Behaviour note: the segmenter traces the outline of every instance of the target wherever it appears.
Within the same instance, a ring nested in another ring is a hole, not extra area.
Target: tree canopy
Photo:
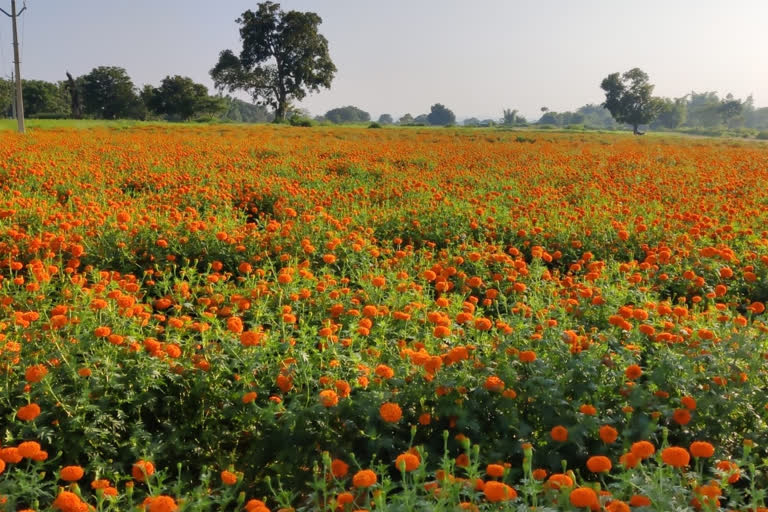
[[[316,92],[323,88],[329,88],[337,69],[330,58],[327,39],[317,31],[322,20],[316,13],[294,11],[284,12],[277,3],[267,1],[259,4],[256,12],[247,9],[236,21],[240,26],[241,50],[239,55],[228,49],[221,52],[217,63],[210,72],[217,88],[231,91],[244,90],[251,94],[255,101],[262,102],[275,110],[275,120],[284,121],[291,100],[301,100],[310,92]]]
[[[156,114],[163,115],[172,120],[187,120],[197,115],[206,114],[214,114],[222,111],[225,107],[221,99],[209,96],[207,88],[202,84],[196,83],[190,78],[177,75],[165,77],[158,88],[152,88],[148,91],[147,106]]]
[[[455,124],[456,119],[454,113],[449,109],[440,103],[436,103],[430,107],[431,112],[427,115],[427,119],[430,125],[444,126],[447,125]]]
[[[639,134],[639,125],[651,123],[661,109],[660,101],[652,96],[654,86],[650,84],[648,75],[639,68],[634,68],[622,74],[616,73],[611,74],[602,81],[601,88],[605,91],[606,99],[603,106],[609,110],[616,121],[631,125],[635,134]]]
[[[354,106],[347,106],[343,107],[340,107],[330,110],[323,116],[326,120],[336,124],[349,123],[358,123],[371,121],[370,114],[367,112]]]
[[[96,118],[109,119],[128,118],[137,117],[137,112],[141,107],[138,100],[134,85],[124,68],[100,66],[94,69],[89,73],[81,77],[82,97],[86,113]]]

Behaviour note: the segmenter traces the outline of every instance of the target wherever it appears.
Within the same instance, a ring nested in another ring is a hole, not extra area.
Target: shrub
[[[289,124],[292,126],[305,127],[309,127],[313,126],[313,121],[306,117],[298,115],[294,115],[289,118]]]

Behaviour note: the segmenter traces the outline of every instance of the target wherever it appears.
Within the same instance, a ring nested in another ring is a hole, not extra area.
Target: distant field
[[[0,411],[2,426],[0,493],[10,510],[78,510],[125,511],[145,502],[147,511],[175,510],[161,495],[179,501],[180,510],[423,510],[629,510],[717,509],[760,510],[766,486],[768,353],[768,146],[750,141],[625,134],[449,128],[385,129],[30,120],[28,136],[0,132]]]

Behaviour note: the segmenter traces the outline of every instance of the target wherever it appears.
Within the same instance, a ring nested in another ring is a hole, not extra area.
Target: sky
[[[384,112],[395,116],[428,113],[430,105],[439,102],[452,109],[458,117],[500,118],[503,108],[512,108],[531,119],[537,119],[543,106],[555,111],[573,110],[586,103],[599,103],[605,98],[598,84],[608,74],[639,67],[649,74],[658,96],[680,97],[692,91],[715,91],[743,98],[752,93],[757,106],[768,106],[768,0],[282,0],[283,10],[315,11],[324,19],[319,31],[328,39],[331,57],[339,70],[330,89],[311,95],[298,105],[317,115],[337,106],[354,105],[370,112],[374,119]],[[208,73],[224,48],[239,52],[241,47],[236,19],[244,10],[257,8],[257,0],[26,0],[27,10],[20,19],[23,77],[56,81],[64,79],[67,70],[77,77],[100,65],[124,66],[138,88],[145,84],[157,85],[166,75],[185,75],[214,89]],[[12,70],[11,21],[0,15],[0,76],[10,76]],[[0,7],[9,10],[10,0],[0,0]]]

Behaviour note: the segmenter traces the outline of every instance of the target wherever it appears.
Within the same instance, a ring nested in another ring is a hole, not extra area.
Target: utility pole
[[[21,75],[17,23],[17,19],[26,9],[25,5],[18,13],[16,10],[16,0],[11,0],[11,14],[0,8],[0,11],[12,19],[13,43],[15,71],[16,93],[15,97],[16,111],[16,115],[18,123],[18,133],[25,133],[23,100]]]
[[[12,107],[12,118],[16,118],[16,100],[15,93],[12,97],[11,105]],[[11,79],[12,83],[14,80],[14,76],[16,76],[12,73]]]

